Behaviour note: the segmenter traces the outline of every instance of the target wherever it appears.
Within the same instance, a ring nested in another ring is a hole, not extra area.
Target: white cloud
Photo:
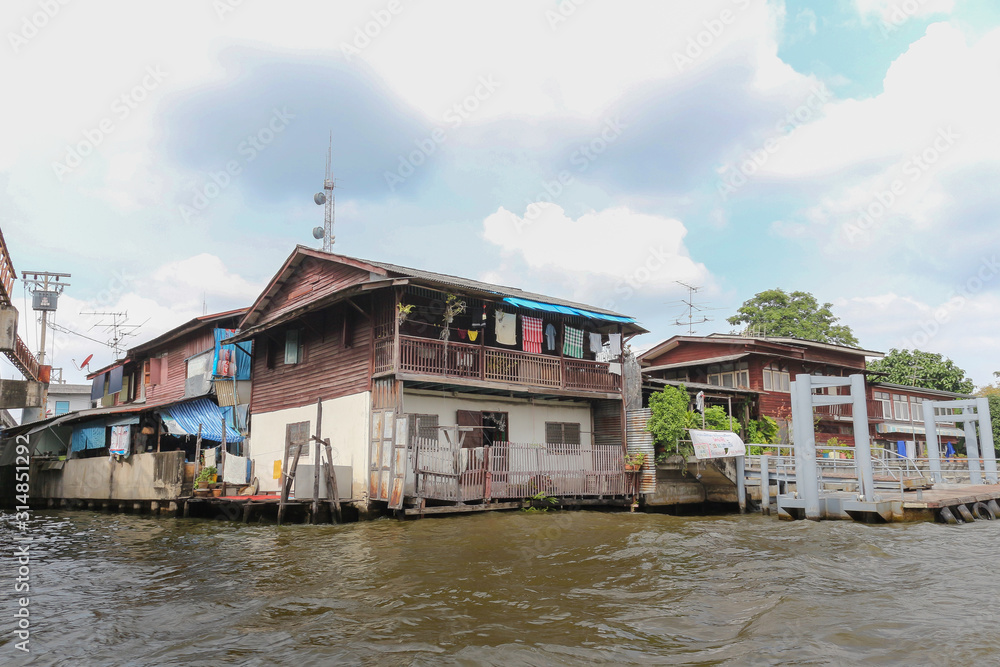
[[[558,205],[539,202],[529,206],[523,217],[502,208],[484,220],[483,230],[486,240],[500,247],[513,262],[490,273],[489,277],[502,283],[521,286],[544,285],[547,293],[566,296],[608,307],[621,307],[620,303],[640,293],[643,298],[661,298],[664,293],[677,290],[676,280],[703,286],[712,279],[704,265],[693,260],[683,242],[687,230],[680,220],[635,212],[626,207],[617,207],[585,214],[574,220]]]

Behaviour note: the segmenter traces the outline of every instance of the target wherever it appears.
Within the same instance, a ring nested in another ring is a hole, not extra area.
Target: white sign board
[[[694,447],[696,458],[701,459],[710,459],[741,456],[745,455],[745,446],[742,440],[736,433],[729,431],[721,431],[689,429],[690,436]]]

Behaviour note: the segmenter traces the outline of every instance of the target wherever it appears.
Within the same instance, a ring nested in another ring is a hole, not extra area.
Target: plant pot
[[[626,464],[625,467],[626,472],[635,472],[640,471],[642,466],[641,465],[631,464]]]
[[[194,497],[208,497],[211,493],[210,489],[204,488],[206,489],[195,489],[193,492]]]
[[[215,488],[211,490],[211,493],[213,497],[221,497],[223,493],[223,489],[221,488]]]

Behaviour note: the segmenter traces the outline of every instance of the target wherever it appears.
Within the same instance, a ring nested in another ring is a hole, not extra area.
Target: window
[[[55,401],[55,415],[61,415],[65,414],[69,412],[69,401]]]
[[[890,398],[890,393],[879,391],[875,391],[873,395],[876,402],[880,404],[881,408],[882,416],[885,419],[891,419],[892,417]]]
[[[893,410],[894,418],[898,421],[909,421],[909,407],[906,395],[894,394],[892,395],[893,403]]]
[[[708,379],[708,384],[729,388],[742,387],[749,388],[749,375],[748,364],[745,362],[737,364],[731,363],[717,364],[713,364],[707,367]]]
[[[297,449],[301,449],[300,461],[309,457],[310,429],[310,421],[303,422],[291,423],[286,425],[286,445],[288,449],[289,458],[289,467],[294,459]]]
[[[301,330],[295,329],[286,330],[284,364],[297,364],[303,361],[303,349],[302,334]]]
[[[765,391],[786,392],[790,392],[790,376],[787,366],[781,366],[776,363],[771,363],[764,367],[763,372],[763,387]]]
[[[922,404],[924,399],[919,397],[914,397],[910,396],[912,419],[915,421],[924,422],[924,417],[923,406]]]
[[[554,454],[576,454],[580,452],[581,438],[581,427],[580,423],[546,422],[545,428],[547,452]]]
[[[439,424],[439,416],[436,414],[411,414],[409,421],[409,434],[410,442],[416,444],[419,440],[421,444],[429,444],[433,446],[438,444]]]

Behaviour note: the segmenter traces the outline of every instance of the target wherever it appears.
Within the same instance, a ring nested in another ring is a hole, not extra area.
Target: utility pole
[[[58,298],[65,288],[71,285],[62,279],[72,277],[67,273],[40,272],[26,271],[22,273],[22,280],[32,293],[33,301],[33,310],[41,312],[40,347],[38,359],[40,365],[45,365],[47,331],[48,323],[48,312],[56,312]]]

